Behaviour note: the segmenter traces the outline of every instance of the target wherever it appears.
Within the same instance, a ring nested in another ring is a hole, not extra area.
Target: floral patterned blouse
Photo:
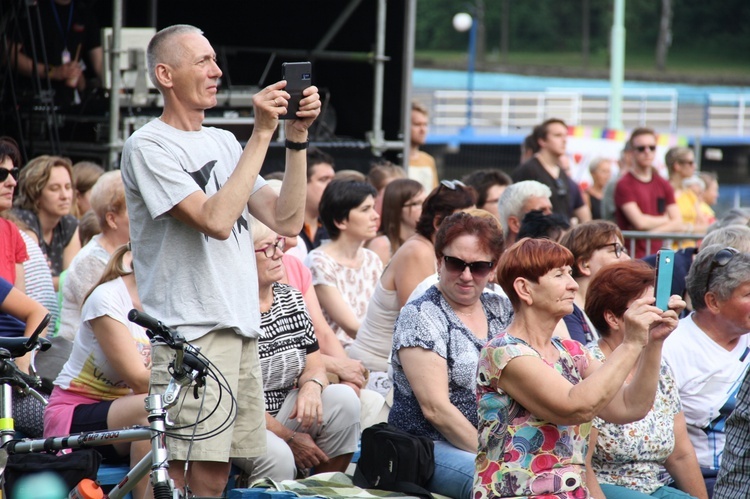
[[[535,416],[497,386],[505,366],[513,359],[522,356],[541,357],[539,353],[522,340],[505,333],[486,343],[480,354],[477,375],[477,389],[479,424],[479,450],[476,461],[476,473],[474,487],[474,499],[535,497],[549,499],[584,499],[590,497],[585,484],[585,460],[591,423],[579,425],[557,425]],[[591,353],[577,341],[553,337],[551,341],[560,353],[559,361],[549,365],[574,385],[579,382],[592,359]]]
[[[592,466],[600,483],[626,487],[649,495],[667,483],[659,480],[660,476],[668,476],[663,473],[663,463],[674,450],[674,417],[681,409],[679,395],[671,369],[662,358],[659,382],[653,408],[642,420],[622,425],[608,423],[599,418],[595,418],[593,424],[599,432],[595,449],[592,459]],[[598,360],[604,361],[605,357],[595,342],[587,346]]]
[[[383,270],[382,260],[373,252],[367,249],[362,249],[363,255],[362,263],[358,268],[348,267],[339,263],[319,247],[309,253],[306,258],[305,263],[311,271],[313,285],[325,285],[337,288],[342,297],[360,323],[364,320],[369,302],[374,292]],[[324,308],[323,315],[344,347],[349,347],[355,340],[347,334],[345,330],[334,321]]]

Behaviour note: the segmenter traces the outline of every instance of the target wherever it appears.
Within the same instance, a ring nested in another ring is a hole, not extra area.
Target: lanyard
[[[59,17],[57,7],[54,0],[50,0],[50,2],[55,20],[62,38],[66,49],[68,49],[67,44],[67,38],[71,27],[74,7],[74,0],[71,1],[69,8],[69,13],[67,27],[64,31]]]

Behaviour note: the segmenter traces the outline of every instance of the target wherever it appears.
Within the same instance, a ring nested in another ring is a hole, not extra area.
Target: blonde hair
[[[90,200],[91,208],[95,213],[102,229],[106,226],[106,214],[110,212],[120,214],[126,209],[126,200],[122,175],[120,170],[115,170],[106,173],[101,176],[92,189]]]
[[[130,242],[117,248],[110,258],[99,280],[87,293],[83,301],[84,304],[93,291],[99,286],[116,279],[133,273],[132,265],[130,268],[125,267],[124,260],[126,254],[130,252],[131,249]]]

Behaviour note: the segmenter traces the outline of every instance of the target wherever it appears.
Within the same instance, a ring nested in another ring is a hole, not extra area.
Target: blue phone
[[[657,252],[656,265],[656,275],[654,289],[656,299],[655,306],[663,311],[667,311],[669,299],[672,294],[672,285],[674,266],[674,257],[675,253],[672,249],[663,248]]]

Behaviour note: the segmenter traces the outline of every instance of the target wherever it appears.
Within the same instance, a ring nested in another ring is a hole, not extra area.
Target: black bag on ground
[[[47,471],[51,471],[59,475],[64,481],[68,490],[72,490],[79,482],[85,478],[96,480],[97,475],[102,458],[100,453],[94,449],[81,449],[70,453],[59,455],[44,453],[12,454],[8,456],[8,462],[4,473],[5,481],[5,490],[8,498],[13,499],[13,490],[18,480],[23,477],[32,474]]]
[[[360,487],[401,492],[421,497],[432,499],[432,495],[424,488],[434,473],[434,445],[431,439],[421,436],[414,436],[386,423],[379,423],[363,430],[360,455],[354,475],[354,484]]]

